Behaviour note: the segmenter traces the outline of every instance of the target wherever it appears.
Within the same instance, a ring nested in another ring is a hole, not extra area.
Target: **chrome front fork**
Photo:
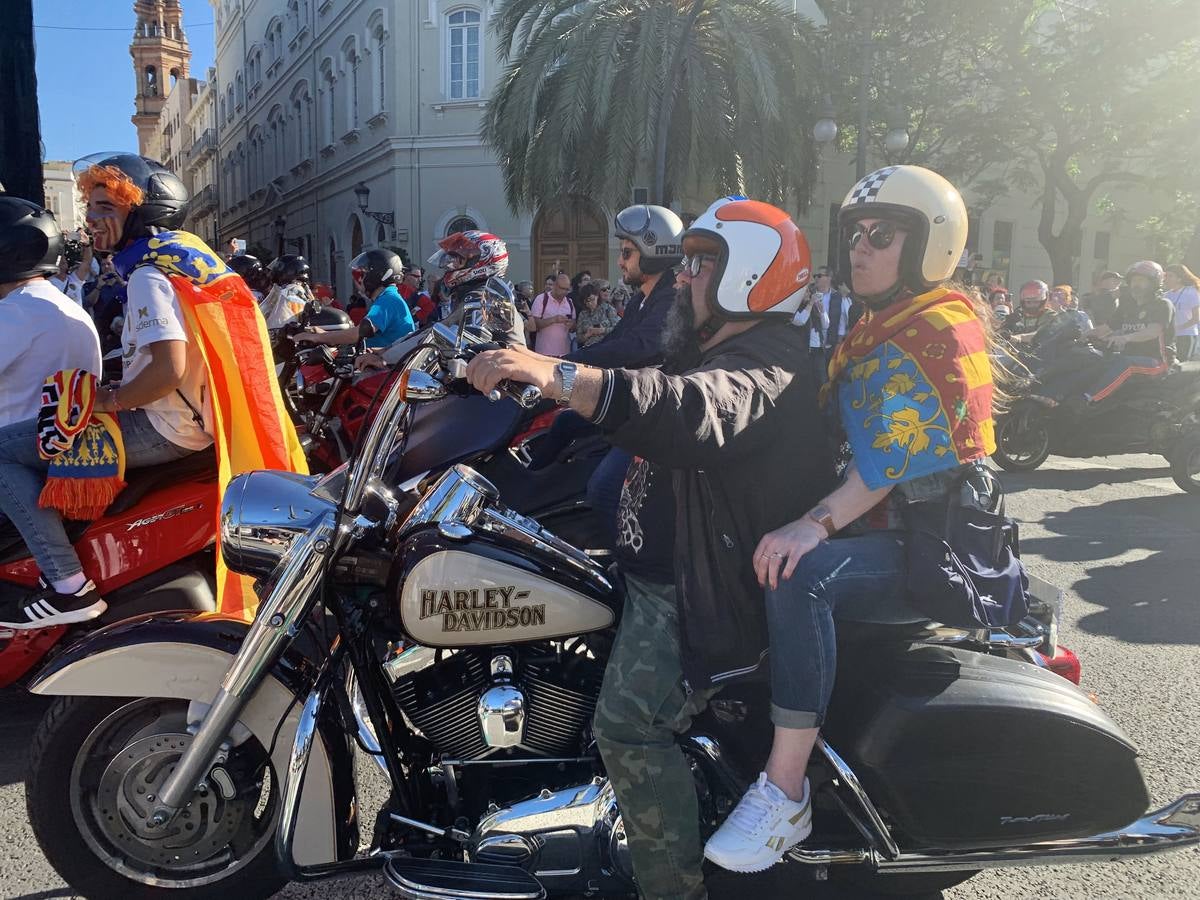
[[[206,775],[242,710],[278,661],[311,610],[327,557],[334,552],[337,533],[337,515],[330,510],[312,529],[296,538],[282,559],[272,579],[269,596],[263,603],[194,738],[163,786],[157,804],[146,821],[149,827],[162,827],[189,802],[195,790]]]

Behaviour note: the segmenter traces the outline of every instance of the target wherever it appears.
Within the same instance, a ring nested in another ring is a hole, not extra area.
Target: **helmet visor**
[[[627,207],[616,215],[615,222],[617,233],[640,234],[649,228],[651,221],[649,209],[643,205]]]

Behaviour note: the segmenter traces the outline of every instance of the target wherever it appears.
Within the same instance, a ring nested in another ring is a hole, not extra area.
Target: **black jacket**
[[[761,536],[803,515],[835,486],[833,461],[799,329],[787,323],[766,322],[707,351],[697,369],[677,377],[652,369],[613,371],[594,419],[618,447],[673,470],[676,507],[676,572],[685,673],[693,690],[718,684],[753,671],[763,660],[767,645],[763,595],[753,571],[752,555]]]
[[[674,299],[674,277],[670,270],[662,275],[649,295],[642,298],[636,306],[631,301],[617,326],[599,342],[568,355],[566,359],[604,368],[616,367],[639,368],[662,363],[661,337],[667,313]]]

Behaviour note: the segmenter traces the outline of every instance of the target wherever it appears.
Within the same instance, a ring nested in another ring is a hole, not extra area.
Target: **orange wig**
[[[78,186],[85,199],[89,198],[92,191],[99,186],[105,188],[112,202],[126,212],[135,206],[140,205],[144,199],[144,192],[123,172],[115,166],[102,166],[93,164],[78,177]]]

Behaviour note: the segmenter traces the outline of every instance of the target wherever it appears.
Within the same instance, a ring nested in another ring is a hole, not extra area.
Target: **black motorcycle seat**
[[[119,515],[128,511],[153,491],[172,483],[208,473],[216,474],[216,463],[214,451],[207,450],[192,454],[177,461],[132,470],[126,473],[126,486],[105,512],[106,517]],[[4,519],[0,521],[0,564],[5,564],[24,557],[28,554],[24,541],[17,529],[9,520]],[[66,520],[64,524],[69,539],[74,543],[80,538],[90,525],[92,521]]]

